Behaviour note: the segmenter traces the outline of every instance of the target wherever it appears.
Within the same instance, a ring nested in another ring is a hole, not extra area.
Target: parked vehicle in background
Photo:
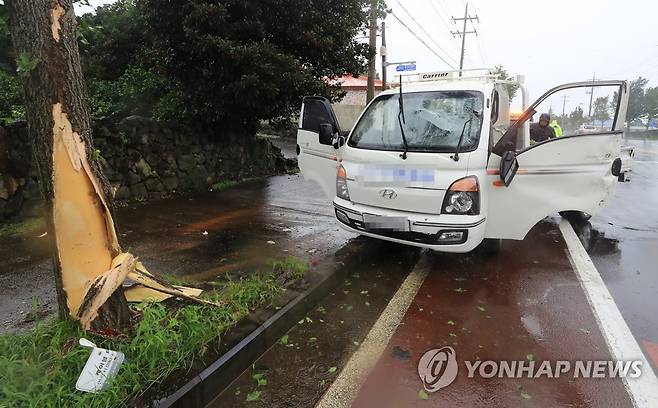
[[[582,135],[583,134],[596,133],[601,131],[602,127],[594,125],[588,124],[583,124],[576,130],[576,134]]]

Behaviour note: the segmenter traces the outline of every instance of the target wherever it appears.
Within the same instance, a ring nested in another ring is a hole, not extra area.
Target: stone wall
[[[291,164],[286,162],[279,150],[267,140],[223,133],[220,129],[213,132],[197,132],[190,128],[174,123],[160,123],[150,119],[132,116],[117,123],[102,121],[94,122],[94,144],[106,175],[112,185],[117,202],[140,201],[168,196],[176,193],[206,190],[215,183],[226,180],[238,180],[249,177],[266,176],[282,172]],[[38,181],[35,176],[25,123],[18,122],[0,130],[0,219],[16,215],[25,201],[39,200]]]

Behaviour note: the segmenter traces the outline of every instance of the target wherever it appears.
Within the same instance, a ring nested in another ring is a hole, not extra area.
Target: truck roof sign
[[[419,74],[419,80],[422,81],[433,81],[445,79],[449,79],[454,77],[455,72],[432,72],[428,73],[425,73]]]

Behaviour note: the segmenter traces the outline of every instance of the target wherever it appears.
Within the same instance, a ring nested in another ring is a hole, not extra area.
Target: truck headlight
[[[473,176],[469,176],[456,181],[450,187],[445,195],[442,207],[442,214],[471,215],[477,215],[480,213],[479,186],[477,177]]]
[[[349,191],[347,185],[347,176],[345,168],[340,164],[337,171],[336,184],[336,194],[339,198],[350,201]]]

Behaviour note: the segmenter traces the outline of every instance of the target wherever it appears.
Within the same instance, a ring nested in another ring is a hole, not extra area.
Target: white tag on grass
[[[78,343],[84,347],[91,348],[92,351],[76,383],[76,389],[80,391],[94,393],[104,390],[108,386],[109,382],[117,373],[125,358],[123,353],[96,347],[96,345],[87,339],[81,338]]]

